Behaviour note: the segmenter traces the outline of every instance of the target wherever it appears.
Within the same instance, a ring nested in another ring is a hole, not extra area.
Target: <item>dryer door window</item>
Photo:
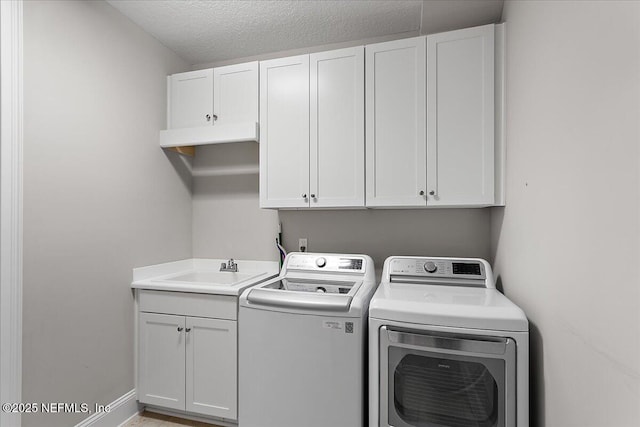
[[[459,360],[455,358],[413,353],[404,354],[397,348],[391,348],[392,359],[399,358],[392,375],[393,413],[409,426],[435,426],[488,427],[499,426],[499,415],[500,403],[504,401],[503,390],[497,386],[503,379],[504,361],[500,360],[477,361]],[[494,365],[497,380],[484,363]]]
[[[381,420],[389,422],[383,426],[406,427],[508,427],[515,417],[515,344],[512,340],[488,337],[439,336],[413,332],[385,330],[384,326],[381,330],[381,386]]]

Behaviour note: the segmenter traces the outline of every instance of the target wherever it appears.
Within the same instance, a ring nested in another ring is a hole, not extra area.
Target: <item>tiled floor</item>
[[[141,414],[138,415],[127,423],[120,427],[181,427],[185,426],[194,427],[220,427],[215,425],[202,422],[188,420],[170,416],[163,415],[145,411]]]

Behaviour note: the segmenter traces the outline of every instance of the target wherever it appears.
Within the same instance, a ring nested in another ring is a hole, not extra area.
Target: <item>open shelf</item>
[[[245,123],[223,124],[217,124],[213,126],[207,126],[164,130],[160,131],[160,146],[164,148],[168,148],[181,154],[186,155],[193,156],[195,152],[195,146],[202,145],[240,142],[255,141],[259,141],[259,125],[255,122],[247,122]]]

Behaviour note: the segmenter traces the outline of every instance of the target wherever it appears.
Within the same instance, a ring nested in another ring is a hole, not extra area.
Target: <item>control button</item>
[[[323,287],[318,287],[316,290],[317,293],[326,293],[326,289]]]
[[[325,266],[326,264],[326,259],[323,257],[321,257],[316,259],[316,265],[321,268]]]
[[[424,270],[429,273],[433,273],[437,270],[437,266],[433,262],[429,261],[424,264]]]

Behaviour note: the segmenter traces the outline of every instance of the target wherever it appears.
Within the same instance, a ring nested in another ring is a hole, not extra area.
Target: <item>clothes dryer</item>
[[[523,311],[496,289],[491,266],[483,259],[419,257],[390,257],[385,261],[381,283],[370,304],[369,334],[370,398],[369,427],[528,427],[528,395],[529,343],[528,322]]]

